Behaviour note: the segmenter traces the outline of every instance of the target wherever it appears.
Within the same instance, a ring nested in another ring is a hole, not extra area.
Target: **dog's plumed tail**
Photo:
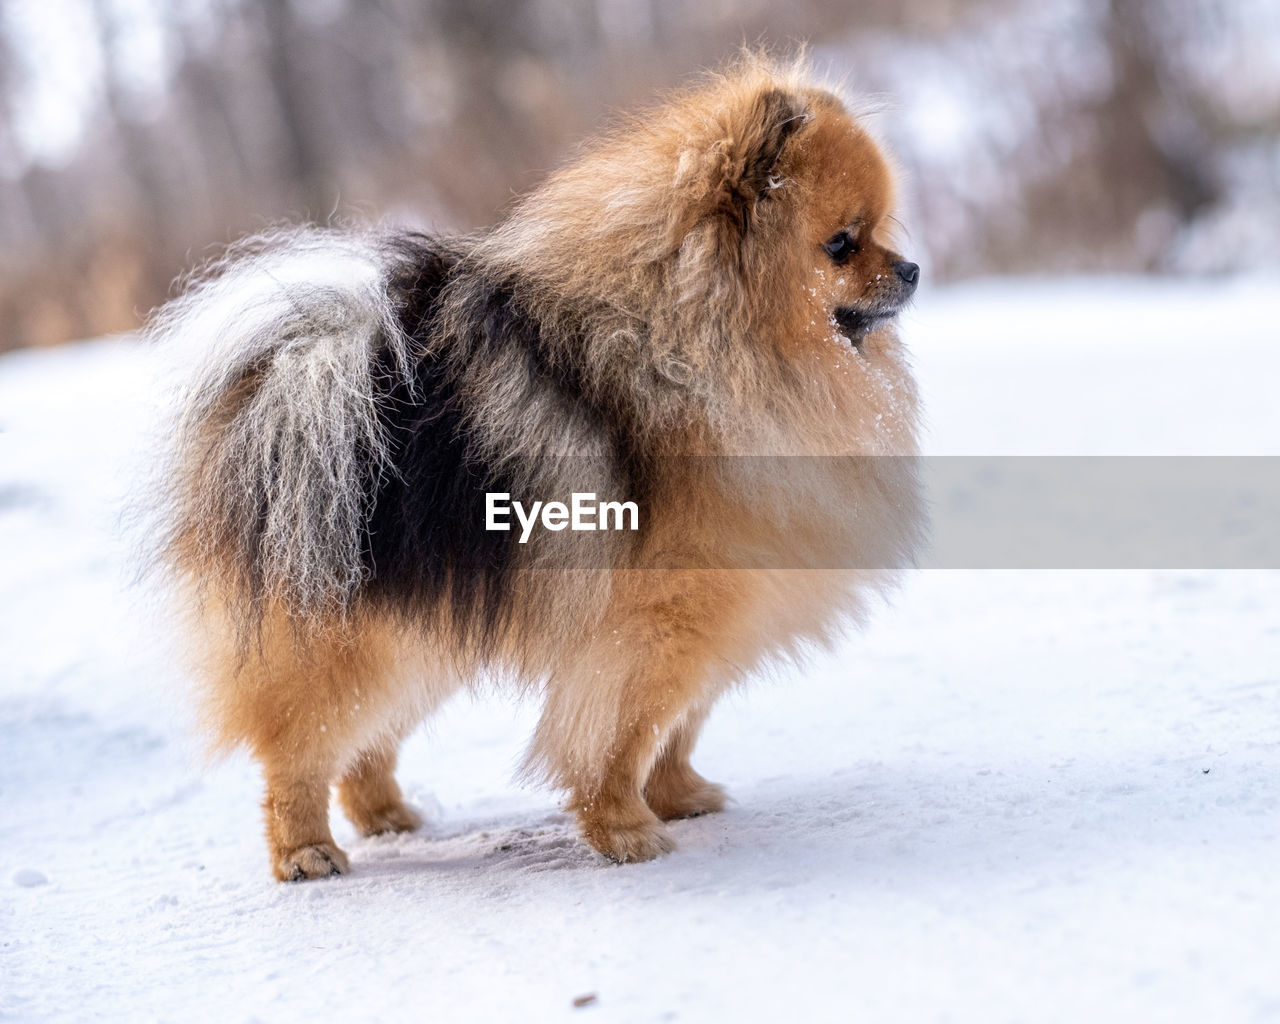
[[[262,235],[238,246],[199,274],[183,295],[165,308],[149,330],[181,364],[182,379],[172,436],[160,540],[162,560],[203,593],[215,585],[243,627],[274,603],[294,618],[317,622],[346,616],[368,571],[362,555],[369,505],[378,480],[391,470],[391,453],[378,407],[397,384],[412,388],[409,344],[387,285],[402,256],[375,237],[314,228]]]

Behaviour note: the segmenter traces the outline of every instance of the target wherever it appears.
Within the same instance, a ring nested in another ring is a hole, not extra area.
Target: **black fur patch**
[[[417,354],[412,390],[402,383],[390,389],[383,404],[385,426],[392,441],[394,473],[382,480],[372,505],[367,542],[368,597],[410,617],[421,611],[443,612],[461,641],[483,651],[510,624],[512,579],[520,554],[517,528],[506,532],[485,530],[485,492],[506,491],[519,501],[561,499],[561,495],[521,495],[515,492],[512,469],[482,455],[467,402],[476,371],[513,354],[541,398],[551,397],[555,413],[581,419],[602,436],[612,438],[628,468],[635,460],[625,456],[627,433],[579,374],[577,361],[564,355],[566,345],[545,345],[539,324],[523,310],[510,283],[493,281],[424,236],[406,236],[395,243],[406,261],[391,283],[393,298],[400,304],[402,322]],[[441,307],[447,302],[452,322],[466,325],[456,336],[437,337]],[[384,379],[394,380],[390,367],[383,367]]]

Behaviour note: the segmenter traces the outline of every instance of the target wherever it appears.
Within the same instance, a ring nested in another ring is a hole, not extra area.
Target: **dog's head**
[[[919,266],[903,258],[892,239],[894,190],[892,170],[880,147],[834,94],[805,84],[795,71],[784,74],[755,64],[724,85],[708,130],[688,144],[677,163],[677,194],[683,198],[680,249],[703,259],[708,280],[727,274],[737,278],[739,302],[759,321],[773,319],[790,338],[813,319],[823,337],[860,345],[865,337],[890,322],[912,297],[919,279]]]
[[[835,94],[815,85],[803,66],[748,56],[598,139],[517,207],[511,219],[484,241],[484,259],[503,273],[530,283],[536,304],[585,332],[584,363],[600,389],[635,395],[645,409],[663,410],[690,394],[761,405],[778,372],[789,373],[793,395],[812,410],[846,402],[832,419],[848,423],[855,415],[903,420],[889,393],[909,390],[890,324],[916,289],[920,268],[900,255],[891,238],[894,186],[890,163],[870,134]],[[895,363],[893,387],[844,380],[859,355],[875,367]],[[658,421],[667,413],[642,414]]]

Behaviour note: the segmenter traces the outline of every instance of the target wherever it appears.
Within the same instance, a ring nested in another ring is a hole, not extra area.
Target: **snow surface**
[[[208,766],[189,727],[183,681],[166,663],[154,623],[129,575],[114,504],[145,453],[152,382],[150,356],[125,339],[0,358],[0,1019],[261,1020],[337,1019],[490,1020],[1258,1020],[1280,1018],[1280,574],[1271,572],[916,572],[869,628],[835,655],[726,699],[706,731],[696,763],[736,798],[726,813],[674,825],[678,851],[649,865],[610,866],[582,845],[552,793],[516,787],[512,777],[534,710],[499,698],[456,702],[406,746],[400,777],[429,824],[416,835],[360,841],[335,813],[335,836],[354,857],[351,876],[289,887],[270,881],[259,820],[257,771],[245,757]],[[1100,281],[990,282],[925,294],[906,324],[931,412],[931,453],[1278,454],[1280,441],[1277,283]]]

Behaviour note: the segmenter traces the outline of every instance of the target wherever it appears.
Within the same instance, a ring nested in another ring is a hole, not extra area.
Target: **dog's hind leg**
[[[211,617],[215,644],[203,666],[206,676],[205,714],[224,748],[245,745],[262,766],[266,790],[263,807],[271,871],[279,881],[297,881],[347,872],[348,856],[336,845],[329,826],[330,785],[341,780],[344,806],[358,808],[364,817],[356,823],[362,830],[383,823],[409,824],[393,780],[394,747],[375,748],[374,738],[393,734],[392,721],[409,722],[403,685],[395,671],[397,648],[387,631],[356,624],[337,624],[304,637],[284,614],[276,612],[264,618],[259,640],[249,651],[225,640],[227,632]]]
[[[273,875],[280,881],[298,881],[345,873],[349,870],[348,857],[336,844],[330,831],[328,815],[330,777],[326,769],[316,766],[306,768],[279,759],[263,760],[267,790],[263,805]]]
[[[394,775],[399,737],[390,737],[386,741],[363,751],[344,775],[338,786],[338,800],[346,815],[361,834],[366,836],[413,831],[422,825],[420,816],[405,803]]]

